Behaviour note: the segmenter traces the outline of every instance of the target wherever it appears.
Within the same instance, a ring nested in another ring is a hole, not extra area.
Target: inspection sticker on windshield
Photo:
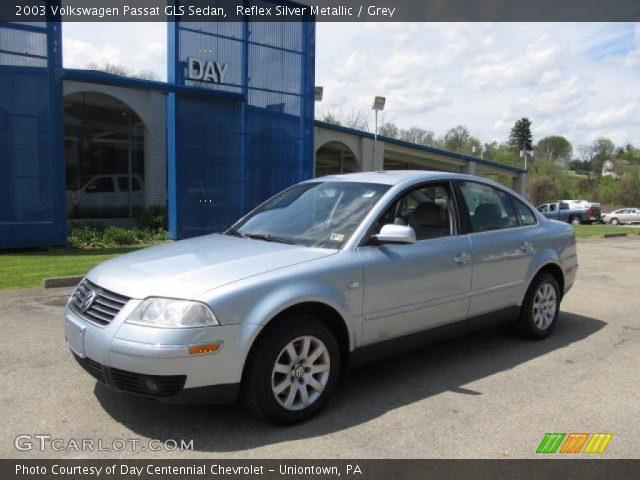
[[[365,192],[362,196],[362,198],[370,198],[374,196],[376,192],[373,190],[372,190]]]
[[[345,235],[343,234],[335,233],[331,233],[330,238],[330,240],[340,242],[344,240]]]

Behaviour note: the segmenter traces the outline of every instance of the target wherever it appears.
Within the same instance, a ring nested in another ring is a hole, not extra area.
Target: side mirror
[[[386,224],[381,229],[380,233],[372,237],[381,243],[389,243],[412,244],[416,242],[416,235],[414,229],[410,226],[391,224]]]

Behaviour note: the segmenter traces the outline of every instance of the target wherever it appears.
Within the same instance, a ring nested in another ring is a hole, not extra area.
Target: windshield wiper
[[[230,229],[225,232],[226,235],[229,235],[241,238],[246,238],[246,235],[242,233],[235,229]]]
[[[283,243],[285,244],[296,245],[296,242],[290,239],[285,238],[271,235],[269,234],[249,233],[245,233],[243,237],[254,239],[262,240],[272,242]]]

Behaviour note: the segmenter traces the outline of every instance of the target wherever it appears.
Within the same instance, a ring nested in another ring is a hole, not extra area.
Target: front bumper
[[[167,376],[147,375],[124,371],[99,364],[88,357],[83,358],[71,351],[78,364],[97,380],[116,391],[152,399],[167,403],[182,404],[207,403],[233,403],[238,397],[240,383],[207,386],[184,389],[184,385],[187,377],[183,375]]]
[[[131,299],[108,326],[98,325],[82,317],[67,307],[65,314],[65,337],[69,347],[79,364],[96,379],[118,391],[150,398],[169,403],[212,403],[231,402],[237,397],[244,361],[250,346],[260,330],[260,325],[241,324],[181,329],[167,329],[146,327],[124,323],[124,320],[140,301]],[[222,346],[216,353],[189,354],[189,346],[218,343]]]

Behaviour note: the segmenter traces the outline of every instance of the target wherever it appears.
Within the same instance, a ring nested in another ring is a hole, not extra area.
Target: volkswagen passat
[[[549,335],[557,321],[560,303],[576,278],[577,262],[575,236],[570,225],[546,219],[520,196],[501,185],[473,176],[446,173],[401,171],[328,176],[297,184],[262,204],[223,233],[203,236],[134,252],[106,262],[91,270],[70,298],[66,312],[66,338],[69,347],[80,364],[97,379],[119,391],[172,402],[231,401],[240,397],[255,414],[284,423],[301,421],[316,413],[327,402],[343,369],[400,349],[510,320],[521,334],[537,340]]]

